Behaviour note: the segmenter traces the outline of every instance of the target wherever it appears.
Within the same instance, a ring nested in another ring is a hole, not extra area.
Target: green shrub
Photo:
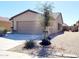
[[[28,41],[25,43],[25,44],[24,48],[27,49],[31,49],[35,47],[36,43],[32,40]]]
[[[45,46],[47,46],[51,44],[51,42],[49,40],[45,39],[43,39],[41,43],[40,41],[40,45]]]
[[[7,30],[5,28],[1,27],[0,28],[0,36],[4,36],[7,32]]]
[[[6,34],[7,32],[6,28],[5,30],[4,28],[3,33]]]

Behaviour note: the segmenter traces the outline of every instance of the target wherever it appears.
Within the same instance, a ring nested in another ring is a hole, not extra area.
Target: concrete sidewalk
[[[0,59],[3,58],[27,58],[25,59],[29,58],[33,58],[32,57],[26,54],[22,53],[13,52],[9,51],[1,51],[0,49]]]

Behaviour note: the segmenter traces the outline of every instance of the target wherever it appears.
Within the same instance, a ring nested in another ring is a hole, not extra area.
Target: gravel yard
[[[74,56],[75,55],[79,57],[79,40],[78,36],[79,38],[79,33],[77,32],[65,32],[64,34],[56,36],[56,37],[51,40],[51,44],[52,42],[51,47],[50,45],[47,49],[45,46],[46,49],[45,50],[47,54],[47,50],[49,55],[48,57],[60,57],[58,56],[54,56],[54,54],[59,54],[61,56],[63,55],[61,54],[66,55],[70,55]],[[44,52],[41,50],[44,50],[44,47],[41,47],[40,45],[37,47],[31,50],[24,50],[22,49],[24,45],[24,44],[17,46],[11,49],[8,50],[10,51],[14,51],[24,53],[29,54],[33,56],[38,55],[41,51]],[[45,56],[40,56],[42,57],[47,57]],[[37,41],[38,44],[40,41]],[[51,52],[53,53],[50,53]],[[44,55],[44,54],[43,53],[43,55]],[[38,57],[39,57],[39,56],[38,56]]]
[[[64,53],[74,54],[78,56],[79,58],[79,32],[65,32],[65,33],[54,38],[55,39],[51,41],[53,45],[58,46],[56,47],[61,47],[65,49]]]

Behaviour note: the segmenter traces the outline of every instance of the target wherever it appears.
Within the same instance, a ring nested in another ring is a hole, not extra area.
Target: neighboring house
[[[76,23],[76,25],[78,28],[78,33],[79,31],[79,19]]]
[[[63,27],[63,31],[67,31],[71,30],[71,26],[66,25],[68,24],[63,23],[62,25]]]
[[[12,30],[19,33],[32,34],[42,34],[43,32],[43,25],[42,27],[41,22],[43,19],[43,15],[42,14],[35,11],[29,10],[27,10],[25,11],[10,18],[10,19],[12,22]],[[54,13],[50,15],[54,18],[52,19],[51,17],[50,26],[48,28],[49,34],[54,33],[58,33],[56,32],[62,31],[62,26],[63,22],[62,15],[61,13]],[[54,19],[54,20],[53,21],[53,19]]]
[[[0,28],[3,28],[7,30],[11,30],[11,21],[9,21],[9,19],[5,17],[0,17]]]

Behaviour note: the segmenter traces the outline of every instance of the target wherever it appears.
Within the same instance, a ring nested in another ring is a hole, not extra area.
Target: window
[[[58,30],[62,29],[61,28],[61,24],[59,22],[58,24]]]

